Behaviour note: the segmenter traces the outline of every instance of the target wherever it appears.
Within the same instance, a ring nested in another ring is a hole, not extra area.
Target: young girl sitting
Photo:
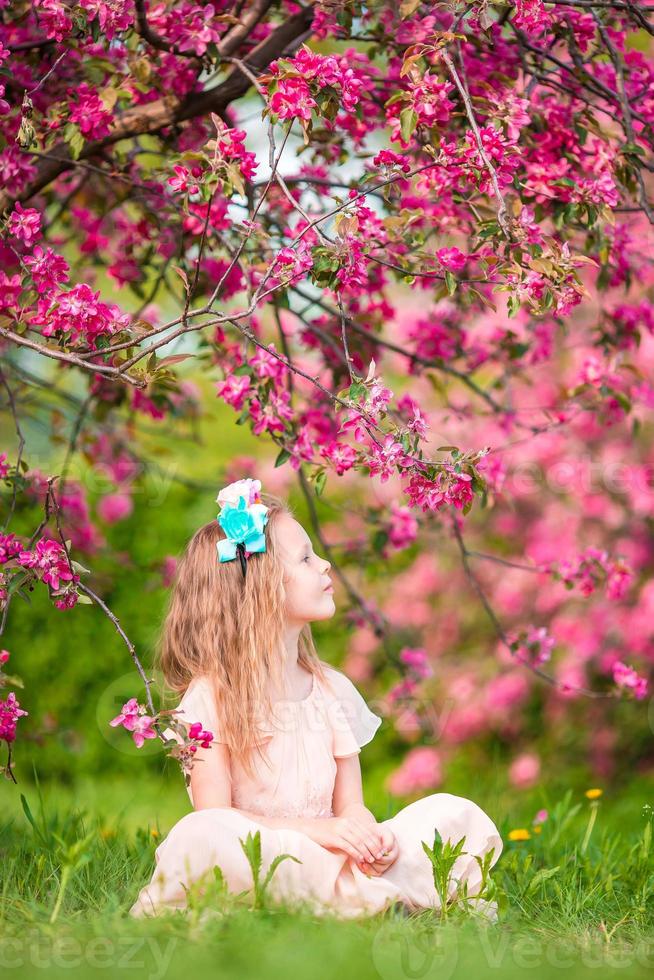
[[[359,754],[381,724],[347,676],[318,658],[309,623],[331,618],[335,610],[329,562],[315,553],[309,536],[284,502],[261,491],[260,481],[247,479],[226,486],[216,498],[222,509],[218,519],[198,528],[180,560],[157,659],[168,687],[183,694],[175,717],[214,735],[209,747],[196,750],[187,789],[194,809],[175,824],[155,852],[156,865],[150,883],[142,888],[129,914],[137,916],[186,907],[186,890],[218,865],[230,892],[245,892],[253,887],[252,870],[240,841],[260,831],[263,880],[276,855],[291,854],[277,864],[267,890],[275,901],[308,903],[315,912],[335,911],[345,917],[374,914],[399,901],[407,910],[441,907],[431,861],[422,844],[434,847],[435,830],[454,845],[465,835],[463,850],[452,868],[447,895],[452,900],[466,882],[468,898],[475,899],[483,884],[478,860],[492,849],[491,867],[501,855],[502,841],[494,822],[474,801],[447,793],[431,793],[380,823],[364,804]],[[493,920],[497,905],[478,896],[477,909]],[[170,728],[165,734],[182,741]]]

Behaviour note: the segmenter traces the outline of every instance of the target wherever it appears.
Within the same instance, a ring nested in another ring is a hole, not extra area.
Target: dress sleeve
[[[359,753],[362,747],[371,741],[382,722],[382,718],[371,711],[366,702],[350,679],[343,673],[330,666],[326,673],[335,693],[328,700],[328,709],[333,735],[333,753],[335,758],[347,757]]]
[[[214,741],[223,741],[219,730],[220,726],[213,693],[210,681],[204,677],[199,677],[193,679],[177,706],[175,718],[189,725],[199,722],[204,730],[211,731],[214,737]],[[163,732],[167,738],[172,738],[181,743],[180,739],[172,729],[167,729]]]

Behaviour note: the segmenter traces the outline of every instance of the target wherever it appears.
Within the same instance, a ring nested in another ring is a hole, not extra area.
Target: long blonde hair
[[[258,741],[257,720],[248,709],[252,705],[268,719],[273,706],[268,683],[272,677],[275,690],[284,691],[282,642],[285,619],[285,592],[283,584],[283,568],[276,545],[275,529],[281,514],[293,515],[290,506],[274,495],[260,493],[261,502],[270,508],[265,529],[266,551],[248,556],[245,581],[238,558],[222,564],[218,559],[216,545],[226,535],[216,519],[198,528],[188,543],[177,565],[167,612],[156,644],[155,661],[168,687],[178,695],[185,692],[194,676],[202,675],[208,678],[212,687],[221,729],[221,740],[227,743],[233,756],[252,775],[251,751]],[[314,643],[310,625],[306,624],[298,637],[298,662],[312,674],[326,680]]]

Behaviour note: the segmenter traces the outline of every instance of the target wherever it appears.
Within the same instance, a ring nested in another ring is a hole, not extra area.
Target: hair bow
[[[217,542],[217,551],[220,562],[232,561],[238,554],[244,579],[246,575],[246,559],[251,553],[266,552],[264,528],[268,520],[268,507],[261,503],[260,493],[261,485],[259,480],[246,479],[234,482],[221,490],[215,501],[222,506],[217,519],[227,537]]]

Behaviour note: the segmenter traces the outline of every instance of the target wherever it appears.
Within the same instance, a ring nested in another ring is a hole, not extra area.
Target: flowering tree
[[[144,681],[146,704],[130,701],[115,721],[143,740],[163,730],[140,659],[117,617],[83,578],[102,539],[83,487],[66,477],[70,458],[78,451],[115,484],[96,504],[99,521],[120,521],[130,513],[129,489],[143,478],[138,426],[194,418],[203,409],[184,371],[190,366],[216,377],[215,392],[253,432],[276,445],[275,470],[299,481],[319,539],[351,603],[347,615],[358,627],[349,667],[365,676],[361,658],[380,645],[403,676],[387,697],[391,708],[420,695],[429,703],[433,659],[443,655],[438,692],[453,707],[442,737],[454,744],[490,726],[515,739],[519,709],[536,686],[554,719],[582,702],[596,722],[596,707],[621,693],[645,698],[654,638],[645,626],[654,598],[646,573],[652,557],[650,419],[653,357],[651,156],[654,110],[649,7],[631,0],[449,0],[442,2],[239,0],[35,0],[3,3],[0,30],[1,389],[17,438],[0,456],[5,516],[0,539],[2,630],[12,601],[40,582],[64,616],[79,602],[96,603],[114,623]],[[62,472],[47,476],[31,464],[20,422],[25,392],[54,437],[68,445]],[[475,680],[443,654],[459,643],[487,644],[491,638],[501,664]],[[315,497],[337,498],[341,484],[366,502],[337,525],[349,540],[335,544],[336,524],[320,524]],[[348,565],[378,556],[395,575],[395,590],[358,585]],[[12,693],[0,705],[0,736],[10,748],[22,708]],[[469,633],[460,595],[478,602],[492,631]],[[38,504],[43,514],[29,540],[13,533],[12,518]],[[460,563],[445,574],[434,557],[435,535]],[[52,392],[68,393],[69,427],[52,407]],[[171,750],[184,763],[204,731]]]

